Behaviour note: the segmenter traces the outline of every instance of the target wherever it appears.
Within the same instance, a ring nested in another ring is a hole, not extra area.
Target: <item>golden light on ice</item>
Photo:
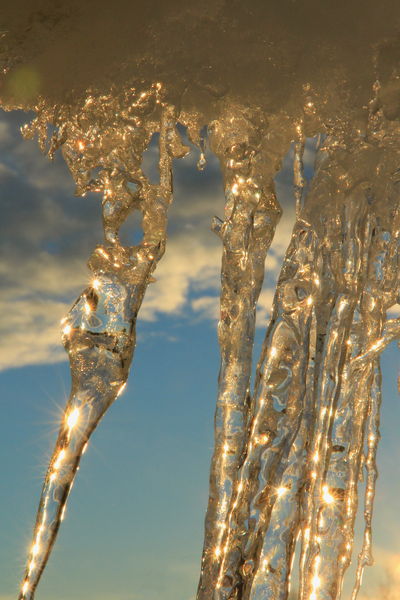
[[[364,536],[355,585],[371,555],[371,530],[381,398],[380,352],[400,334],[400,324],[387,316],[399,298],[400,205],[397,182],[400,130],[399,35],[400,5],[392,0],[365,0],[362,11],[355,0],[341,3],[317,1],[185,2],[154,0],[149,23],[147,2],[124,2],[125,32],[116,6],[96,1],[96,19],[88,2],[81,3],[79,16],[60,15],[51,2],[43,2],[45,17],[26,0],[27,13],[11,14],[3,27],[8,57],[0,53],[0,76],[6,107],[35,109],[35,119],[22,130],[26,138],[36,137],[51,157],[61,147],[79,195],[98,194],[103,239],[90,253],[86,286],[62,322],[62,340],[71,363],[71,393],[47,474],[33,536],[37,543],[40,523],[45,529],[38,558],[28,557],[29,599],[33,596],[51,550],[88,439],[126,384],[137,340],[136,325],[149,282],[168,245],[168,217],[173,198],[173,164],[196,146],[198,169],[203,170],[209,149],[219,161],[226,203],[211,225],[222,247],[219,340],[221,352],[215,418],[215,447],[212,462],[198,600],[286,598],[298,532],[303,530],[299,577],[302,600],[318,600],[341,588],[351,554],[359,495],[359,474],[365,467]],[[256,370],[256,318],[268,266],[267,255],[279,262],[271,247],[283,210],[292,220],[290,243],[282,257],[270,317]],[[18,69],[31,65],[43,74],[43,89],[22,90]],[[290,199],[280,202],[277,173],[290,156]],[[157,178],[149,177],[144,164],[158,139]],[[131,214],[141,225],[125,246],[123,236]],[[191,245],[183,235],[182,260],[187,261]]]
[[[324,503],[330,505],[334,503],[336,501],[335,500],[334,496],[330,493],[329,488],[327,485],[324,485],[323,488],[322,493],[323,491],[322,496]]]
[[[68,415],[66,419],[66,423],[69,429],[72,430],[77,424],[79,419],[80,413],[80,412],[79,408],[74,408]]]

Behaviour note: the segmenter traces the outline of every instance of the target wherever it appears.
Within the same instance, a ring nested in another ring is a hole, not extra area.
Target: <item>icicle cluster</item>
[[[345,572],[351,561],[362,468],[367,472],[364,503],[365,531],[352,599],[356,599],[365,565],[372,564],[371,525],[377,471],[376,463],[381,395],[380,353],[400,332],[399,322],[385,319],[388,309],[397,303],[399,287],[400,197],[398,126],[386,118],[376,99],[371,103],[367,127],[357,130],[345,122],[330,124],[318,153],[312,186],[306,195],[303,170],[304,124],[314,120],[314,105],[308,100],[304,107],[304,120],[293,122],[285,113],[266,116],[261,111],[228,104],[209,126],[210,147],[220,160],[225,185],[226,207],[224,219],[214,218],[212,228],[222,241],[221,310],[218,332],[221,356],[209,498],[198,600],[287,600],[297,541],[301,544],[298,600],[339,600]],[[78,110],[38,108],[38,118],[24,130],[27,136],[38,134],[43,150],[46,146],[48,121],[56,127],[48,151],[51,156],[60,145],[77,185],[77,193],[101,192],[105,243],[95,249],[88,264],[94,278],[63,321],[63,341],[71,362],[72,388],[42,492],[32,546],[19,600],[31,600],[53,545],[80,460],[90,436],[103,415],[125,386],[135,344],[135,322],[147,286],[166,245],[167,211],[172,199],[172,160],[187,154],[175,127],[179,119],[188,126],[192,139],[196,139],[196,118],[185,120],[166,100],[160,83],[147,89],[103,96],[89,95]],[[294,181],[296,220],[281,271],[253,390],[250,386],[257,300],[263,283],[265,258],[282,211],[275,197],[273,179],[292,140],[295,144]],[[142,212],[143,241],[135,247],[121,246],[119,229],[132,209]],[[159,132],[159,184],[150,183],[141,169],[142,157],[154,132]],[[204,166],[203,146],[199,168]]]
[[[220,336],[222,362],[216,418],[216,446],[212,464],[210,501],[206,522],[206,538],[198,600],[284,600],[288,597],[296,540],[301,539],[299,600],[335,600],[340,598],[344,574],[351,561],[361,468],[365,463],[366,473],[364,542],[359,557],[352,600],[357,596],[364,566],[372,564],[371,521],[377,472],[375,459],[379,433],[379,411],[381,399],[380,352],[398,333],[399,322],[386,320],[387,309],[397,302],[399,286],[399,195],[397,126],[387,122],[372,103],[367,134],[355,136],[340,127],[327,138],[319,154],[311,190],[303,202],[302,139],[296,145],[294,175],[297,216],[277,287],[273,308],[251,399],[244,392],[236,399],[237,380],[235,355],[231,353],[231,365],[226,358],[226,341]],[[223,262],[222,281],[229,281],[236,271],[235,262]],[[229,312],[222,289],[220,331]],[[276,206],[269,204],[270,224],[276,223]],[[254,304],[241,318],[252,324]],[[225,172],[228,207],[231,193],[229,173]],[[241,202],[253,191],[246,179]],[[234,250],[239,256],[244,237],[238,236]],[[246,211],[234,214],[237,222],[246,218]],[[248,351],[253,343],[249,326]],[[264,243],[268,244],[272,233],[267,232]],[[241,299],[246,298],[246,287],[242,288]],[[226,399],[224,390],[233,390]],[[227,361],[233,372],[228,376]]]

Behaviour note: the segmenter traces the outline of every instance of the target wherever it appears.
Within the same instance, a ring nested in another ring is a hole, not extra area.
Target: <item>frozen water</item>
[[[92,189],[102,192],[103,221],[105,245],[96,247],[89,261],[92,278],[91,284],[80,296],[62,322],[63,343],[69,355],[72,381],[71,393],[64,411],[64,418],[45,480],[35,526],[32,546],[20,595],[21,599],[33,598],[35,590],[50,553],[66,508],[67,499],[79,466],[80,459],[87,446],[91,434],[108,408],[125,387],[135,344],[135,328],[137,315],[147,286],[158,261],[163,256],[166,239],[167,213],[172,197],[172,158],[181,155],[187,152],[179,140],[172,108],[165,104],[158,98],[160,89],[156,86],[145,95],[134,96],[127,112],[125,126],[111,127],[116,117],[114,99],[110,97],[108,130],[100,135],[92,122],[88,128],[70,125],[68,141],[63,139],[63,149],[80,194]],[[150,140],[152,131],[137,125],[136,108],[139,112],[145,103],[151,101],[150,112],[154,113],[154,129],[159,131],[160,158],[159,162],[160,184],[150,184],[140,169],[142,154]],[[143,240],[137,247],[122,247],[117,232],[131,210],[141,210],[143,217]],[[65,133],[61,125],[59,135],[52,139],[51,154]],[[81,114],[92,111],[94,102],[88,98]],[[105,97],[100,100],[103,124],[106,120]],[[35,126],[40,126],[38,121],[24,131],[26,135],[31,135]],[[138,184],[133,193],[128,185],[132,181]],[[98,171],[96,180],[91,176],[94,169]]]
[[[287,600],[296,546],[300,546],[299,600],[340,600],[344,575],[354,555],[354,530],[363,469],[365,473],[364,508],[365,534],[359,554],[352,600],[356,600],[364,568],[372,563],[372,519],[381,397],[380,352],[400,334],[399,323],[386,317],[399,295],[400,189],[399,153],[400,81],[399,7],[397,1],[365,2],[361,11],[356,1],[336,3],[278,1],[245,3],[191,2],[117,2],[111,11],[107,3],[66,3],[63,8],[38,0],[18,13],[18,3],[5,9],[2,103],[5,108],[33,108],[37,117],[23,129],[26,137],[38,136],[40,146],[51,156],[60,146],[80,194],[101,192],[104,240],[88,260],[93,279],[63,321],[63,341],[71,362],[72,389],[43,489],[20,599],[31,600],[56,538],[79,462],[93,429],[125,385],[135,345],[135,323],[146,288],[166,246],[167,211],[172,199],[172,160],[188,153],[175,125],[182,124],[200,151],[198,169],[205,168],[203,128],[207,124],[210,147],[219,159],[225,186],[226,205],[224,218],[215,217],[211,226],[222,242],[220,319],[218,329],[221,357],[210,484],[198,600]],[[279,279],[254,385],[251,390],[252,356],[257,302],[263,280],[265,259],[281,214],[272,181],[291,142],[294,146],[293,185],[297,215]],[[143,156],[154,132],[160,137],[159,183],[151,183],[141,169]],[[143,241],[131,247],[122,246],[118,232],[131,211],[142,213]],[[321,135],[314,177],[306,194],[303,159],[306,138]],[[119,9],[135,18],[128,28],[115,18]],[[55,130],[48,140],[48,124]]]

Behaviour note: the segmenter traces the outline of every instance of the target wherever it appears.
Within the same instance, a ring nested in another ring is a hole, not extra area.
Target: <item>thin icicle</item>
[[[358,364],[362,365],[364,363],[372,360],[383,352],[388,345],[394,341],[400,339],[400,319],[390,319],[385,322],[381,337],[376,338],[374,341],[365,351],[354,357],[353,361],[354,367]]]
[[[373,381],[370,390],[370,401],[368,411],[368,425],[366,433],[367,440],[366,473],[367,471],[364,507],[364,514],[365,526],[362,549],[359,555],[355,582],[352,594],[352,600],[356,600],[361,585],[363,573],[366,566],[372,566],[373,562],[372,547],[372,520],[376,481],[378,474],[376,463],[376,456],[380,435],[379,429],[380,419],[381,393],[381,375],[379,359],[374,361],[373,370]]]
[[[300,128],[299,133],[300,140],[294,143],[294,159],[293,168],[294,176],[293,180],[295,200],[296,206],[296,217],[299,218],[301,211],[305,185],[303,157],[305,146],[305,139]]]

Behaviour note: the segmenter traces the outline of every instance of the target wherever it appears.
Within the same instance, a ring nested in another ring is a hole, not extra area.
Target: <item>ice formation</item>
[[[345,573],[354,555],[354,532],[362,474],[365,469],[364,513],[365,531],[351,600],[356,600],[364,568],[372,563],[372,522],[381,395],[380,352],[400,334],[400,322],[387,319],[387,310],[397,303],[399,292],[400,196],[399,147],[400,87],[400,11],[396,2],[358,3],[285,2],[207,3],[199,8],[195,3],[117,2],[113,8],[135,13],[134,38],[102,3],[80,7],[74,2],[53,8],[43,0],[24,12],[7,7],[2,101],[5,108],[34,108],[37,117],[23,131],[26,137],[38,136],[40,145],[51,157],[60,146],[80,193],[101,192],[105,244],[95,249],[88,263],[93,278],[63,321],[61,335],[71,363],[72,388],[44,485],[19,600],[32,600],[61,523],[80,458],[97,423],[125,386],[135,344],[135,323],[146,288],[165,249],[168,208],[172,200],[172,160],[188,153],[176,127],[179,122],[203,153],[199,130],[207,124],[210,147],[221,163],[227,206],[223,220],[215,217],[211,226],[222,242],[221,307],[218,329],[221,357],[210,484],[198,600],[287,600],[296,546],[299,550],[299,600],[339,600]],[[295,147],[293,183],[296,202],[296,219],[279,278],[255,382],[251,389],[252,354],[257,302],[264,276],[264,262],[282,211],[274,194],[274,177],[291,142]],[[122,247],[118,232],[130,212],[141,211],[143,239],[136,247]],[[159,133],[159,184],[151,183],[142,172],[142,157],[154,133]],[[319,145],[312,184],[306,194],[302,160],[306,137],[319,135]],[[77,69],[76,57],[102,36],[104,40]],[[58,58],[66,52],[65,77],[60,77]],[[111,41],[118,48],[109,58]],[[122,58],[117,69],[114,56]]]

